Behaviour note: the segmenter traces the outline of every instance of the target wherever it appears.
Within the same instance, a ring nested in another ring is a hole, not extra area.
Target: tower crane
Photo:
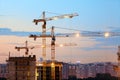
[[[55,39],[56,41],[54,33],[54,27],[52,25],[51,34],[51,40],[52,38],[51,43],[51,60],[54,61],[55,59]]]
[[[55,50],[55,46],[53,46],[53,45],[55,41],[54,38],[55,40],[54,31],[54,27],[52,27],[52,31],[51,35],[46,35],[46,21],[49,21],[59,19],[70,18],[72,18],[79,15],[77,13],[71,14],[66,14],[58,16],[55,16],[47,18],[45,16],[45,12],[43,12],[42,15],[42,19],[34,19],[33,21],[37,26],[38,22],[43,22],[42,29],[42,34],[38,36],[36,35],[31,35],[28,37],[34,38],[35,41],[37,37],[38,38],[42,38],[42,47],[43,45],[42,49],[42,53],[43,61],[47,60],[46,59],[46,39],[47,37],[51,37],[52,39],[51,45],[52,49],[51,48],[52,51],[50,52],[53,52],[52,55],[55,54],[53,50],[53,47]],[[54,61],[54,56],[52,58]]]
[[[15,50],[16,48],[19,52],[20,50],[21,49],[25,49],[26,51],[25,50],[25,55],[28,55],[29,49],[28,45],[28,41],[25,41],[25,46],[23,47],[19,47],[15,46]],[[35,48],[33,47],[29,48],[31,49]]]

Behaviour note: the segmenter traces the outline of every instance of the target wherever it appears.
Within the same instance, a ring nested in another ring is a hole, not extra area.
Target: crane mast
[[[38,22],[43,22],[42,27],[42,35],[38,36],[34,35],[29,37],[33,37],[35,41],[37,39],[35,38],[42,37],[42,53],[43,61],[46,61],[46,37],[52,37],[50,35],[46,35],[46,24],[45,15],[45,11],[44,13],[43,11],[42,16],[43,14],[42,19],[34,19],[33,23],[34,22],[37,26]]]
[[[51,57],[52,63],[55,59],[55,42],[56,38],[55,40],[54,30],[54,26],[52,26],[51,33],[51,39],[52,37],[51,44]]]
[[[46,59],[46,37],[42,37],[42,47],[43,45],[42,51],[43,61],[47,60]],[[44,22],[42,26],[42,35],[46,36],[46,21],[44,21],[45,17],[45,12],[43,12],[43,22]]]

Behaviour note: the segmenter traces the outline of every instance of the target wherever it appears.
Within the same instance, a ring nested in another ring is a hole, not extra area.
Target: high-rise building
[[[75,64],[68,64],[69,66],[69,71],[68,69],[69,75],[68,75],[70,80],[71,77],[72,79],[71,80],[76,77],[78,79],[86,78],[91,77],[96,77],[96,74],[101,73],[99,74],[103,74],[107,73],[111,75],[112,76],[116,76],[117,75],[115,71],[113,69],[114,64],[110,62],[102,62],[104,63],[100,62],[102,63],[99,62],[97,63],[93,63],[83,64],[79,63]],[[65,69],[63,72],[65,73]],[[64,68],[64,65],[63,66]]]
[[[88,73],[89,67],[87,64],[79,64],[81,63],[77,64],[76,69],[76,76],[79,80],[79,78],[83,79],[81,78],[87,78],[88,77]]]
[[[105,67],[104,63],[97,63],[96,66],[96,73],[104,73],[102,74],[107,73],[105,71]]]
[[[8,75],[7,80],[35,80],[35,75],[36,61],[36,56],[35,55],[31,56],[31,55],[27,57],[22,56],[24,57],[9,57],[8,61],[7,59],[7,64],[8,66],[7,65],[8,71]]]
[[[69,64],[69,73],[68,74],[69,80],[75,80],[76,78],[76,64]]]
[[[111,76],[117,76],[117,72],[113,70],[115,69],[113,68],[114,66],[115,65],[109,62],[108,61],[105,65],[105,69],[106,71],[104,72],[111,74]]]
[[[93,63],[91,63],[87,65],[88,67],[88,73],[87,77],[96,77],[96,65]]]
[[[67,63],[63,63],[62,70],[62,80],[68,80],[69,67],[69,64]]]
[[[7,65],[5,64],[0,64],[0,77],[2,78],[6,78],[7,76]]]
[[[86,74],[86,70],[88,69],[84,69],[87,67],[84,65],[79,63],[78,65],[77,63],[76,70],[76,77],[79,78],[85,78]]]

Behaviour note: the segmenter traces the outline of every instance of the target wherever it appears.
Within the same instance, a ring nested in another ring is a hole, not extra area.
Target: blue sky
[[[86,63],[86,62],[105,61],[113,61],[113,62],[117,60],[117,55],[116,55],[118,47],[116,46],[120,45],[120,0],[72,0],[66,1],[68,0],[51,0],[53,1],[47,0],[0,0],[0,51],[1,56],[2,55],[1,53],[8,53],[6,49],[11,51],[13,53],[19,53],[13,49],[15,45],[9,44],[6,43],[12,43],[16,42],[16,43],[20,42],[24,42],[25,40],[32,41],[34,40],[26,38],[26,34],[27,35],[32,32],[34,33],[36,32],[40,32],[41,30],[41,25],[40,23],[37,27],[32,21],[36,18],[42,18],[40,17],[43,11],[54,13],[57,13],[57,15],[77,13],[80,15],[71,19],[64,19],[53,21],[48,21],[47,23],[47,27],[56,26],[64,28],[76,29],[78,30],[98,32],[101,31],[109,31],[118,33],[119,31],[119,36],[115,36],[107,38],[101,37],[93,37],[89,38],[87,37],[73,38],[61,40],[62,39],[57,39],[58,43],[61,42],[66,43],[66,41],[71,42],[77,43],[79,45],[76,47],[62,49],[58,47],[56,51],[57,55],[56,54],[57,59],[64,60],[72,60],[76,61],[79,60]],[[46,17],[56,16],[56,14],[54,14],[46,13]],[[37,55],[41,51],[38,50],[34,51]],[[22,35],[23,37],[20,36]]]
[[[4,15],[0,18],[1,23],[0,27],[5,27],[12,28],[12,30],[18,30],[23,31],[21,30],[30,31],[35,31],[38,29],[34,28],[34,23],[33,25],[32,21],[34,18],[38,18],[40,17],[42,12],[45,11],[62,14],[76,13],[75,12],[79,14],[79,16],[72,19],[65,19],[54,21],[49,21],[47,25],[51,27],[52,25],[64,27],[70,28],[69,27],[82,30],[98,30],[96,31],[103,30],[110,30],[110,26],[111,27],[117,28],[120,27],[120,22],[119,24],[120,18],[120,1],[118,0],[76,0],[78,1],[71,0],[67,1],[63,0],[58,1],[56,0],[51,1],[51,2],[48,0],[35,0],[37,1],[29,0],[8,0],[9,1],[4,0],[0,0],[0,15]],[[46,16],[54,16],[57,14],[46,14]],[[61,24],[62,23],[64,24]]]

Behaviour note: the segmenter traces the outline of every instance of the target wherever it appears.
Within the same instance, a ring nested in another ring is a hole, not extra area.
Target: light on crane
[[[61,47],[63,47],[63,44],[58,45]]]
[[[80,37],[80,33],[78,32],[76,32],[75,37]]]
[[[109,32],[105,32],[104,35],[106,38],[110,36],[110,33]]]

